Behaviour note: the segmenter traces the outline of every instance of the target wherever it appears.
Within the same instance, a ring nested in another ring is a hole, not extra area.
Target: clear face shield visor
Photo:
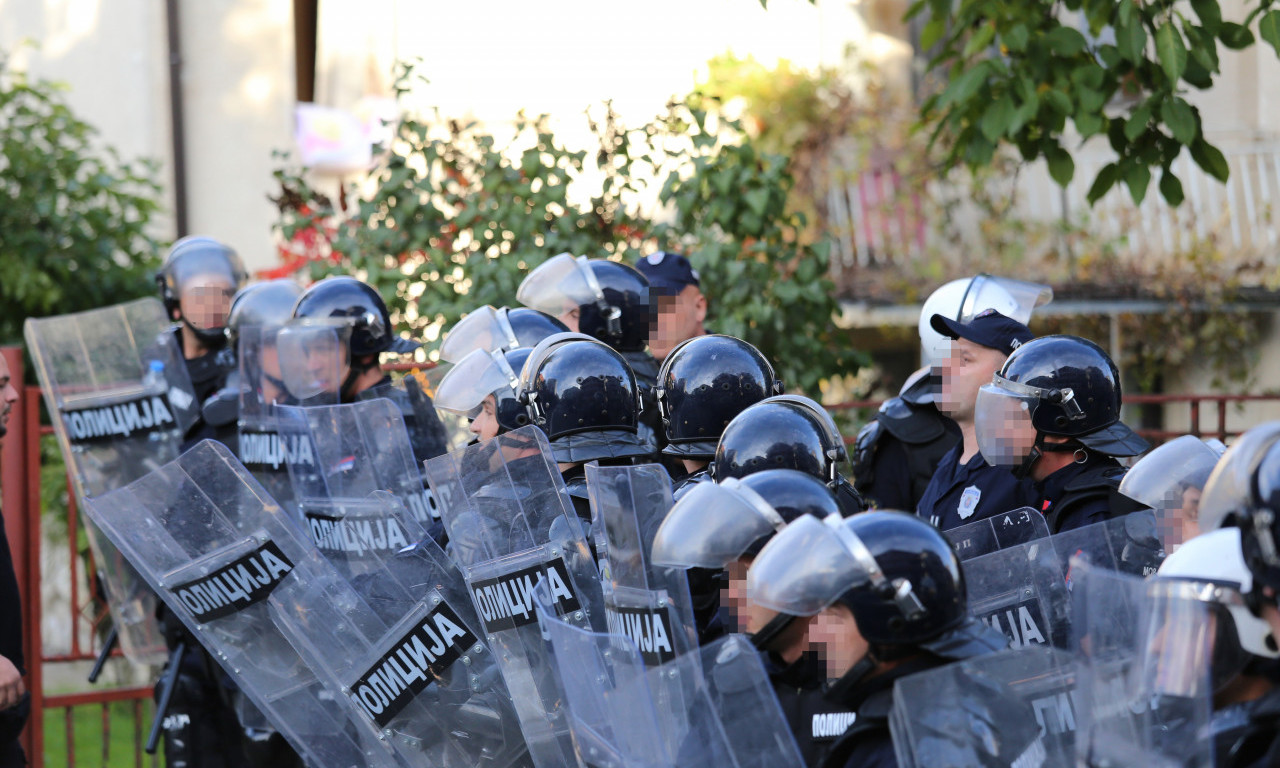
[[[445,336],[440,347],[441,360],[456,364],[475,350],[502,351],[518,348],[520,344],[508,319],[506,309],[497,309],[487,305],[470,313],[456,324]]]
[[[518,288],[517,299],[523,305],[558,318],[567,312],[588,303],[595,303],[603,308],[607,306],[604,294],[586,257],[575,257],[567,253],[562,253],[550,259],[531,271]]]
[[[652,547],[651,559],[654,564],[676,567],[720,569],[744,555],[753,543],[784,528],[786,523],[779,513],[756,493],[735,479],[727,479],[721,483],[701,483],[694,486],[668,513],[656,535]]]
[[[1232,621],[1229,610],[1247,610],[1244,597],[1235,588],[1210,582],[1158,578],[1148,581],[1148,592],[1151,607],[1146,621],[1142,663],[1136,666],[1140,678],[1130,683],[1155,697],[1167,697],[1179,699],[1206,699],[1243,670],[1250,657],[1224,630],[1224,624]]]
[[[509,389],[514,393],[519,385],[519,377],[510,366],[502,352],[476,348],[450,369],[441,382],[436,392],[434,404],[439,409],[464,415],[473,420],[479,414],[486,397],[503,389]]]
[[[1029,322],[1035,308],[1049,303],[1053,297],[1053,290],[1046,285],[983,274],[973,278],[963,296],[959,312],[956,318],[959,322],[967,324],[983,311],[990,308],[1025,325]]]
[[[328,394],[338,395],[349,367],[347,357],[347,342],[351,328],[347,323],[318,320],[308,320],[289,324],[281,328],[276,335],[276,345],[282,382],[287,392],[300,402]]]

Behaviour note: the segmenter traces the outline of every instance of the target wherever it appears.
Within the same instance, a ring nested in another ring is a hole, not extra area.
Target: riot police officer
[[[175,332],[187,366],[197,403],[203,403],[223,386],[234,365],[234,355],[224,353],[227,343],[225,329],[233,297],[248,277],[239,256],[228,246],[210,237],[191,236],[180,239],[171,248],[155,278],[162,301],[171,319],[178,323]],[[213,429],[201,418],[197,418],[185,435],[188,446],[206,437],[213,437]]]
[[[529,420],[546,434],[555,460],[559,463],[563,479],[580,517],[589,522],[591,517],[584,465],[594,460],[605,466],[633,463],[636,458],[650,456],[651,446],[638,434],[640,398],[636,377],[620,353],[603,343],[582,334],[567,333],[548,337],[530,353],[520,376],[518,394],[527,411]]]
[[[935,314],[960,323],[967,323],[986,309],[993,309],[1026,325],[1034,308],[1052,301],[1052,290],[1046,286],[982,274],[974,277],[952,281],[935,290],[924,303],[918,325],[925,366],[908,378],[897,396],[884,402],[873,421],[860,430],[855,442],[853,477],[856,486],[874,507],[915,511],[943,456],[961,440],[957,425],[937,410],[936,401],[939,385],[939,369],[949,352],[949,339],[931,324]]]
[[[782,391],[782,384],[771,365],[755,347],[737,338],[721,335],[703,335],[684,341],[666,356],[660,369],[655,393],[667,444],[662,454],[678,459],[688,474],[677,482],[674,488],[677,498],[689,485],[709,479],[706,468],[715,454],[718,442],[727,425],[746,408]]]
[[[807,514],[820,519],[841,512],[832,493],[820,480],[793,469],[770,469],[738,479],[697,485],[671,509],[654,538],[651,558],[655,563],[693,570],[727,570],[726,607],[739,628],[750,633],[754,645],[761,651],[773,688],[807,765],[813,765],[854,714],[822,695],[827,670],[808,641],[810,618],[775,612],[749,602],[746,592],[746,576],[750,565],[768,541],[789,522]]]
[[[952,339],[950,350],[941,367],[941,384],[937,406],[960,427],[962,441],[943,456],[919,503],[916,513],[944,531],[1035,503],[1030,479],[1016,477],[1005,468],[989,465],[979,453],[975,435],[974,412],[978,391],[1003,365],[1009,354],[1034,337],[1026,326],[993,310],[985,310],[966,324],[935,314],[931,320],[935,330]]]
[[[526,346],[505,351],[499,351],[477,348],[457,362],[443,378],[436,392],[435,404],[440,409],[465,416],[469,419],[471,432],[483,441],[530,424],[527,407],[518,399],[519,375],[532,350]]]
[[[504,307],[496,308],[486,305],[469,313],[451,328],[442,341],[440,348],[441,361],[457,364],[475,349],[505,352],[521,348],[531,348],[548,336],[569,331],[568,326],[544,312],[524,307],[510,308]]]
[[[1014,350],[992,381],[979,390],[975,414],[976,436],[980,452],[990,464],[1011,467],[1016,476],[1032,478],[1038,507],[1045,515],[1052,533],[1070,530],[1133,511],[1139,507],[1117,492],[1125,470],[1114,458],[1140,455],[1149,447],[1147,442],[1119,420],[1122,400],[1119,372],[1109,356],[1093,342],[1074,336],[1054,335],[1035,339]]]
[[[866,506],[858,493],[839,472],[839,464],[848,458],[844,442],[830,414],[815,401],[799,395],[775,395],[745,409],[725,427],[709,469],[710,476],[718,482],[726,478],[742,478],[764,469],[785,468],[799,470],[822,480],[834,492],[844,514],[851,515],[864,510]]]
[[[913,516],[897,512],[875,511],[846,518],[832,514],[821,520],[808,515],[799,517],[767,543],[747,573],[747,597],[752,602],[781,613],[814,617],[809,640],[824,649],[829,678],[836,678],[827,695],[857,713],[854,722],[831,747],[821,765],[835,768],[897,765],[888,720],[893,707],[894,683],[903,677],[959,660],[996,652],[1007,645],[1005,637],[970,615],[960,563],[950,545],[937,529]],[[979,711],[985,702],[947,702],[937,705]],[[1010,755],[1022,754],[1021,744]]]
[[[362,391],[392,383],[390,377],[382,371],[379,358],[384,353],[401,355],[411,353],[422,345],[418,342],[401,337],[394,333],[386,305],[382,298],[372,287],[352,277],[339,276],[326,278],[310,286],[298,299],[292,311],[292,318],[332,322],[348,328],[346,359],[340,364],[344,374],[339,387],[341,402],[353,402]]]

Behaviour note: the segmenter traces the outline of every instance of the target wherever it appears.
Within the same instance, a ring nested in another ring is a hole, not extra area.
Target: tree
[[[74,114],[64,99],[65,86],[42,80],[30,81],[25,72],[12,69],[7,58],[0,54],[0,301],[0,343],[20,341],[24,319],[96,308],[154,292],[150,274],[155,267],[159,245],[149,232],[151,219],[159,209],[153,162],[124,162],[112,147],[99,145],[96,130]]]
[[[711,119],[698,105],[678,103],[651,123],[627,129],[608,106],[589,123],[596,141],[591,150],[567,148],[550,132],[546,118],[517,117],[513,138],[503,143],[479,124],[408,114],[396,125],[395,138],[374,172],[368,193],[350,192],[349,211],[316,193],[293,168],[278,170],[284,250],[309,262],[312,277],[339,272],[359,274],[387,296],[397,323],[430,340],[466,312],[485,304],[514,304],[516,288],[529,270],[559,252],[629,261],[654,250],[681,250],[699,271],[711,300],[710,327],[754,342],[776,363],[790,384],[816,394],[824,377],[853,373],[862,360],[831,328],[837,307],[832,294],[825,243],[808,243],[801,235],[804,219],[786,208],[791,181],[784,157],[759,151],[737,123]],[[398,81],[405,91],[412,68],[404,68]]]
[[[1240,22],[1224,20],[1218,0],[1193,0],[1188,4],[1124,0],[1031,0],[1021,3],[987,0],[915,0],[907,16],[928,15],[920,40],[922,49],[935,51],[928,66],[948,72],[946,87],[924,101],[921,115],[945,145],[948,165],[986,166],[1001,145],[1013,145],[1027,162],[1043,156],[1055,181],[1065,186],[1075,174],[1065,126],[1070,119],[1080,140],[1104,135],[1117,158],[1100,170],[1087,195],[1092,203],[1122,181],[1137,204],[1145,197],[1154,170],[1159,170],[1159,190],[1169,204],[1180,204],[1185,193],[1171,166],[1185,146],[1198,166],[1222,182],[1230,174],[1224,155],[1205,138],[1200,111],[1186,100],[1187,88],[1209,89],[1219,73],[1219,47],[1243,51],[1256,43],[1256,34],[1280,51],[1280,9],[1273,8],[1274,0],[1248,0],[1249,14]],[[1084,19],[1080,30],[1072,22]]]

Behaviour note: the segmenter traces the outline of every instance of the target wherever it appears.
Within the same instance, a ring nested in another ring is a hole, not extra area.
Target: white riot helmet
[[[1157,579],[1181,582],[1181,595],[1214,605],[1220,616],[1223,609],[1231,618],[1240,649],[1249,654],[1267,659],[1280,658],[1280,649],[1268,622],[1254,614],[1249,605],[1254,585],[1252,576],[1243,559],[1239,528],[1224,528],[1203,534],[1188,541],[1166,559],[1157,572]],[[1224,633],[1219,629],[1213,652],[1215,667],[1233,655],[1230,648],[1217,648],[1216,644],[1228,644],[1230,632]],[[1214,678],[1220,679],[1227,670],[1214,669]]]
[[[918,324],[922,348],[923,363],[928,366],[939,366],[945,358],[950,347],[950,339],[941,335],[931,326],[931,319],[936,314],[967,324],[978,314],[987,309],[992,309],[1025,325],[1029,323],[1033,310],[1052,301],[1053,292],[1050,286],[984,274],[980,274],[974,277],[956,280],[946,283],[931,294],[923,305]]]

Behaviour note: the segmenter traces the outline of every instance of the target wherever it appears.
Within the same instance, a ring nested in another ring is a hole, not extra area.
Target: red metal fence
[[[159,758],[145,756],[142,747],[152,711],[150,686],[116,688],[96,687],[69,693],[46,692],[46,673],[60,665],[86,670],[97,655],[101,623],[106,618],[89,595],[87,574],[92,572],[92,561],[79,550],[80,521],[73,494],[68,483],[67,570],[45,573],[42,563],[43,519],[41,483],[41,439],[53,431],[40,425],[41,394],[38,387],[23,387],[21,399],[10,417],[9,433],[0,454],[0,487],[3,491],[5,525],[21,592],[29,688],[32,693],[32,717],[22,741],[33,766],[55,765],[159,765]],[[1127,398],[1128,404],[1178,408],[1186,406],[1192,434],[1229,439],[1228,415],[1231,404],[1265,401],[1280,403],[1280,395],[1146,395]],[[42,631],[41,585],[63,579],[70,595],[70,638],[45,637]],[[23,381],[22,349],[10,347],[2,349],[15,382]],[[879,401],[859,401],[833,405],[830,410],[846,413],[862,409],[869,415],[880,405]],[[94,746],[90,754],[76,753],[76,743],[85,721],[98,723],[86,739]],[[55,744],[46,744],[46,731],[60,713],[64,720]],[[1147,429],[1144,434],[1157,442],[1179,433]],[[124,719],[125,738],[113,738],[112,730],[120,728],[119,709],[125,709]],[[1217,418],[1211,429],[1202,422],[1208,413]],[[400,364],[395,369],[411,370],[414,364]],[[55,763],[50,758],[66,756]]]

